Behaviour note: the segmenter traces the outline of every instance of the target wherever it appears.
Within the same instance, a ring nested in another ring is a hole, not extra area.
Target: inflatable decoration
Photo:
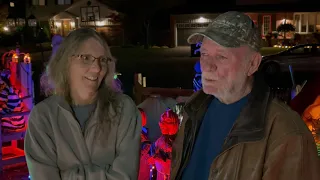
[[[320,155],[320,95],[319,95],[314,102],[314,103],[307,107],[304,112],[302,116],[302,118],[305,122],[307,126],[311,132],[314,138],[316,144],[317,144],[319,154],[318,152],[319,157]]]

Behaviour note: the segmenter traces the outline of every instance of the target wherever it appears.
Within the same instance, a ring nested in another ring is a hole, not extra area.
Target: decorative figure
[[[179,119],[176,113],[174,112],[170,109],[161,115],[161,118],[159,124],[162,135],[154,144],[155,152],[151,158],[149,159],[149,163],[154,165],[150,171],[154,169],[158,170],[157,171],[157,180],[166,180],[170,179],[170,169],[172,154],[171,156],[172,151],[172,147],[173,141],[174,141],[179,128]]]

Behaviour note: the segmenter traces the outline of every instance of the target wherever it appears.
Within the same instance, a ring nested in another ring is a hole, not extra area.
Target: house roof
[[[314,12],[319,11],[319,5],[317,4],[307,3],[309,4],[298,2],[300,3],[282,4],[276,4],[258,5],[236,6],[225,5],[217,6],[196,6],[193,4],[186,4],[172,8],[170,10],[171,14],[197,14],[202,13],[200,14],[207,13],[220,13],[235,10],[233,11],[254,12]]]
[[[79,9],[82,7],[86,7],[87,5],[88,0],[80,0],[73,4],[63,11],[60,12],[52,16],[53,19],[68,19],[72,18],[79,17],[81,16],[80,11]],[[94,5],[99,5],[100,8],[104,8],[111,9],[109,10],[113,13],[118,13],[118,12],[110,8],[109,6],[102,2],[97,0],[90,0],[91,4]],[[103,11],[100,11],[100,15],[102,12]]]
[[[66,11],[63,11],[57,14],[52,17],[54,19],[66,19],[75,18],[78,16],[76,15],[65,10]]]

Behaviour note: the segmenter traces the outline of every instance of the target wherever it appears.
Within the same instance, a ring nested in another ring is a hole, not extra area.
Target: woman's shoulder
[[[54,96],[51,96],[40,102],[34,106],[31,112],[37,113],[38,115],[45,114],[47,113],[55,110],[58,104],[59,98],[57,96],[53,95]]]
[[[53,127],[51,127],[54,115],[57,114],[58,114],[57,109],[58,109],[56,97],[48,97],[48,98],[40,102],[33,107],[29,116],[28,122],[29,126],[33,126],[42,127],[38,129],[41,129],[45,130],[49,130]]]
[[[118,97],[119,101],[120,101],[123,108],[135,108],[136,110],[136,106],[135,103],[130,96],[129,96],[125,94],[119,94]]]

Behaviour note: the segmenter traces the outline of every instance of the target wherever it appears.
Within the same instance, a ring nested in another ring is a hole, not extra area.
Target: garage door
[[[180,28],[182,29],[177,29],[177,45],[180,46],[188,46],[189,44],[187,42],[188,37],[192,34],[197,32],[201,32],[205,30],[204,28]]]

